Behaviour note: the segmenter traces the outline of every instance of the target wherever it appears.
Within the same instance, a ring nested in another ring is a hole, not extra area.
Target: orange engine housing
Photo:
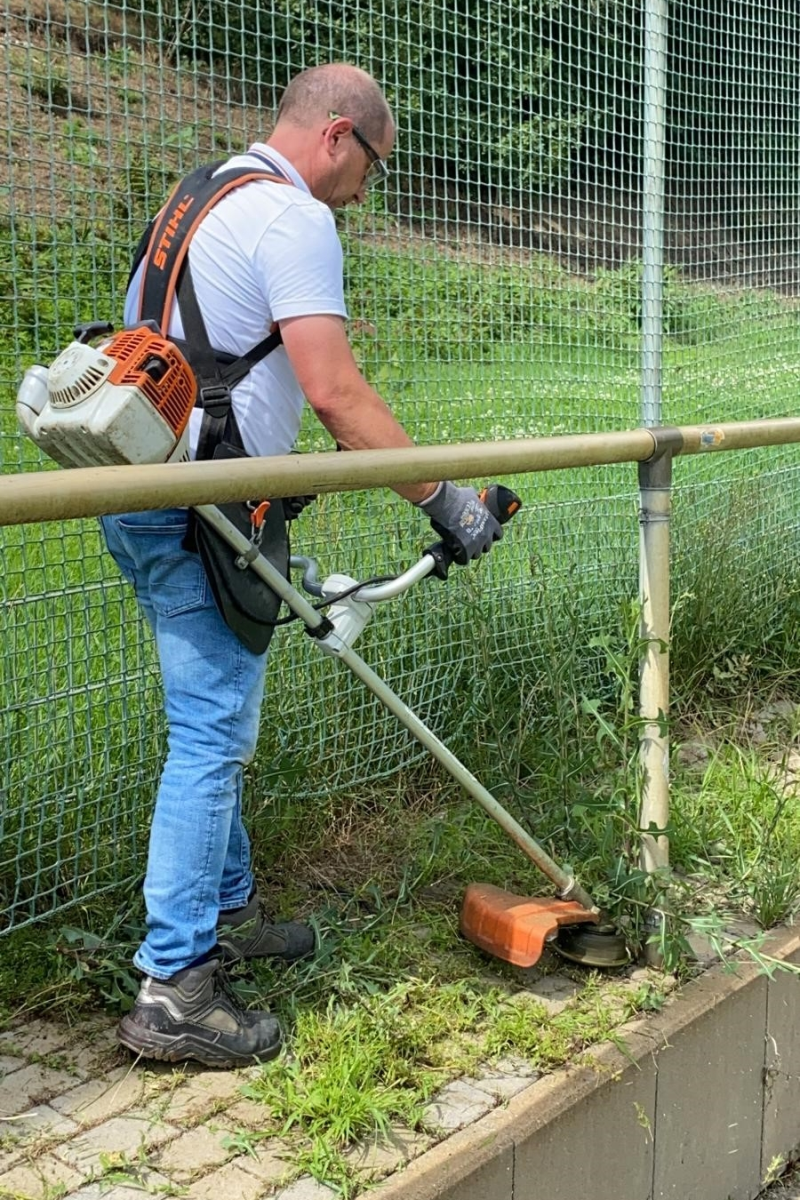
[[[196,402],[197,386],[195,375],[182,353],[173,343],[144,326],[116,333],[102,348],[102,353],[117,362],[109,377],[109,383],[139,389],[172,429],[178,437],[183,433]]]

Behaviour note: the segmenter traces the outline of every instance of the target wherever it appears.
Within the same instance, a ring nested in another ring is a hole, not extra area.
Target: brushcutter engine
[[[75,329],[76,338],[49,367],[33,366],[26,372],[17,396],[16,411],[21,429],[50,457],[64,467],[176,462],[188,459],[188,423],[198,393],[195,375],[176,343],[162,336],[155,324],[148,322],[112,335],[98,346],[91,345],[89,339],[112,333],[112,326],[96,323]]]

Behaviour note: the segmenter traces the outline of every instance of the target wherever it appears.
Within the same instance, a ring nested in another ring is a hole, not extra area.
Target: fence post
[[[669,744],[667,722],[669,702],[669,530],[672,454],[668,446],[639,467],[640,507],[640,635],[645,645],[640,662],[640,767],[642,782],[640,829],[666,828],[669,815]],[[664,199],[668,0],[645,0],[642,193],[642,425],[662,426],[664,226]],[[640,854],[643,869],[650,873],[669,864],[668,838],[643,831]],[[651,965],[662,965],[658,943],[646,946],[646,956]],[[663,916],[654,910],[647,919],[652,933],[658,933]]]
[[[664,202],[667,54],[667,0],[646,0],[644,39],[643,136],[642,184],[642,263],[641,307],[642,425],[662,425],[663,292],[664,256]]]
[[[670,598],[669,525],[671,498],[672,450],[667,446],[660,449],[652,459],[639,464],[640,510],[640,634],[645,646],[640,661],[639,713],[641,718],[639,763],[642,782],[639,820],[642,831],[641,865],[648,874],[669,865],[668,837],[647,832],[652,826],[664,830],[669,819],[669,737],[667,721],[669,706],[669,649]],[[654,966],[661,966],[661,955],[657,943],[646,946],[647,961]],[[652,933],[659,931],[662,918],[658,911],[652,911],[648,921]]]

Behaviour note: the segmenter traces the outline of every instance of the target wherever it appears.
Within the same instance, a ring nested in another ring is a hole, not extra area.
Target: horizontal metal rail
[[[337,453],[322,453],[173,464],[84,468],[58,472],[49,470],[0,476],[0,526],[95,516],[110,513],[239,501],[255,497],[278,497],[364,489],[450,478],[488,478],[513,474],[648,460],[662,447],[669,447],[673,456],[743,449],[800,442],[800,418],[783,418],[724,424],[653,428],[496,442],[484,442]]]

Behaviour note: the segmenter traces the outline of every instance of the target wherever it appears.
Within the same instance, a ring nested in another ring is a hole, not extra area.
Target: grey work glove
[[[455,561],[460,564],[476,558],[490,550],[494,542],[503,537],[503,528],[483,503],[474,489],[469,487],[459,487],[448,481],[443,481],[432,496],[416,505],[427,514],[435,531],[455,553]]]

